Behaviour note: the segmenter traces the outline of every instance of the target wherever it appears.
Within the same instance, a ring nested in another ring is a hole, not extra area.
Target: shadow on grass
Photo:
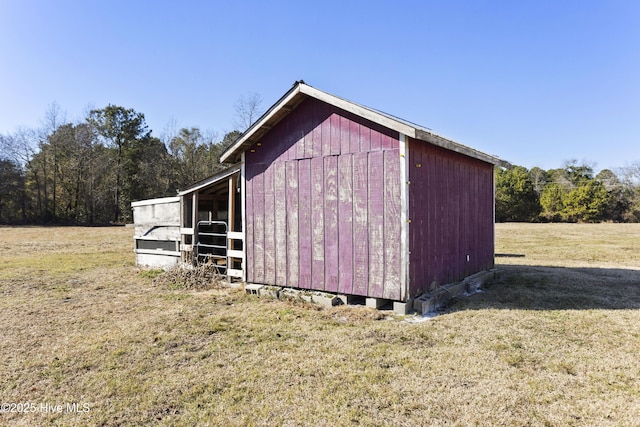
[[[502,272],[500,279],[490,285],[482,292],[466,298],[457,299],[450,307],[450,311],[478,309],[563,310],[616,309],[640,309],[640,271],[636,270],[596,268],[578,268],[514,265],[496,265]]]

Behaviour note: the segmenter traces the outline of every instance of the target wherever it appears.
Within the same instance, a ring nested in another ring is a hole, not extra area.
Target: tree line
[[[515,221],[534,222],[542,221],[551,222],[640,222],[640,161],[622,168],[615,173],[607,168],[595,174],[592,165],[571,160],[564,163],[563,168],[544,170],[536,166],[529,170],[523,166],[495,167],[496,194],[495,214],[497,222]]]
[[[74,123],[65,121],[59,107],[53,103],[47,112],[42,126],[37,129],[21,129],[11,134],[0,134],[0,223],[97,225],[131,222],[131,201],[173,195],[176,191],[212,175],[224,167],[219,162],[220,154],[242,134],[240,130],[229,131],[221,139],[214,134],[203,133],[198,127],[183,128],[161,138],[155,137],[147,126],[144,114],[120,106],[108,105],[104,108],[91,110],[82,121]],[[607,168],[595,174],[592,166],[572,160],[565,163],[562,168],[546,170],[536,167],[529,170],[522,166],[495,167],[496,194],[495,207],[496,221],[640,222],[640,161],[620,169],[615,173]],[[260,116],[261,97],[255,94],[239,98],[234,105],[237,116],[235,125],[243,131]]]
[[[218,163],[220,155],[242,132],[235,130],[227,133],[220,139],[214,134],[205,134],[198,127],[183,128],[162,140],[154,136],[146,123],[144,114],[119,106],[109,105],[104,108],[91,110],[83,120],[74,124],[63,120],[59,108],[55,104],[48,109],[43,127],[36,129],[22,129],[10,134],[0,134],[0,223],[100,225],[132,221],[130,202],[175,194],[177,190],[212,175],[224,167]],[[255,119],[257,110],[253,109],[248,113],[240,111],[249,101],[256,108],[257,94],[235,106],[240,115],[252,114],[241,119],[249,122]]]

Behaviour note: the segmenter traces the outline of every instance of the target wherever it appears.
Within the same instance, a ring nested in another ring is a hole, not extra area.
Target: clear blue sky
[[[20,127],[37,127],[51,103],[56,102],[71,120],[81,120],[88,107],[101,108],[110,103],[143,112],[150,128],[159,136],[172,120],[180,127],[196,126],[222,133],[233,129],[235,101],[243,94],[258,92],[267,108],[301,78],[312,86],[433,129],[442,135],[519,165],[555,168],[571,157],[596,163],[596,169],[619,167],[640,159],[640,2],[611,0],[471,1],[242,1],[0,0],[0,133],[12,133]]]

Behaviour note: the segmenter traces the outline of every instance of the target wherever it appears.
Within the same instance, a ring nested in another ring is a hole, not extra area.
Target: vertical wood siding
[[[253,200],[254,204],[253,208],[254,216],[253,214],[254,242],[254,268],[255,282],[264,283],[264,262],[265,256],[264,225],[264,174],[260,174],[255,177],[253,188]]]
[[[339,273],[338,282],[339,280],[338,292],[345,294],[353,294],[354,260],[353,221],[353,157],[349,155],[338,156],[338,233]]]
[[[474,273],[493,267],[494,236],[493,231],[493,165],[422,142],[410,139],[409,150],[409,217],[411,221],[409,229],[410,261],[409,276],[411,297],[430,290],[435,286],[455,282]]]
[[[339,269],[340,265],[338,239],[338,225],[339,221],[338,212],[337,163],[338,156],[328,156],[324,158],[324,222],[325,226],[324,231],[324,240],[326,249],[324,254],[325,262],[325,290],[331,292],[338,292],[338,287]]]
[[[308,98],[246,152],[247,188],[246,194],[247,278],[252,282],[392,299],[403,299],[405,292],[400,282],[400,160],[397,133],[319,101]]]
[[[276,265],[275,260],[276,256],[275,237],[275,198],[274,167],[272,165],[266,169],[264,176],[264,236],[264,281],[267,283],[276,283],[275,279]]]
[[[353,253],[354,277],[353,294],[358,295],[367,295],[369,280],[369,267],[371,263],[377,261],[369,259],[369,243],[368,228],[369,214],[367,200],[368,194],[367,187],[368,153],[357,153],[353,155],[353,217]]]
[[[325,195],[324,186],[324,162],[323,157],[313,157],[311,160],[311,182],[312,188],[310,205],[311,209],[312,239],[312,274],[311,281],[313,288],[320,289],[325,289],[325,283],[324,277],[325,273],[325,267],[324,210]]]
[[[402,291],[403,285],[400,280],[401,276],[401,269],[404,268],[401,264],[401,248],[399,235],[401,235],[400,210],[401,212],[400,162],[396,160],[400,158],[400,150],[388,150],[384,152],[384,201],[384,228],[383,232],[385,245],[384,250],[385,267],[384,271],[383,298],[397,300],[401,300],[404,295]]]
[[[383,297],[384,263],[384,249],[385,243],[383,234],[384,218],[384,206],[383,151],[367,153],[369,158],[368,177],[368,193],[366,197],[368,204],[368,232],[369,252],[369,292],[370,296],[379,297]]]
[[[254,234],[253,188],[255,180],[247,178],[245,186],[246,197],[245,210],[246,226],[245,235],[246,241],[244,242],[246,259],[245,260],[246,277],[249,282],[255,282],[254,255],[253,249],[255,241]],[[251,176],[253,177],[255,173],[255,168],[247,165],[245,165],[245,174],[247,177]],[[251,217],[251,221],[247,220]]]
[[[281,213],[286,211],[286,196],[287,192],[286,183],[286,175],[285,162],[278,162],[273,164],[274,176],[274,211],[275,227],[274,231],[275,237],[275,284],[279,286],[287,286],[287,217]]]
[[[450,283],[493,266],[493,165],[419,141],[409,139],[409,284],[408,296],[400,279],[400,234],[400,164],[398,134],[319,101],[308,98],[246,152],[246,189],[247,279],[253,282],[399,300],[428,291],[435,285]]]
[[[286,215],[279,211],[279,215],[286,216],[287,232],[286,242],[287,264],[287,276],[283,286],[298,287],[299,277],[299,248],[298,228],[299,206],[298,177],[298,162],[285,162],[286,182]],[[247,228],[251,221],[247,218]],[[251,268],[251,262],[247,265]],[[247,205],[250,203],[247,199]],[[249,256],[247,251],[247,257]]]
[[[299,203],[298,208],[298,232],[299,248],[298,252],[299,260],[299,278],[298,287],[306,289],[311,289],[312,247],[312,235],[311,212],[312,208],[311,191],[311,163],[310,159],[303,159],[299,161],[298,180],[299,185],[298,192]]]

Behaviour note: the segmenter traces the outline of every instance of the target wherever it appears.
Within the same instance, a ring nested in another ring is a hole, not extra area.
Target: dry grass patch
[[[521,265],[537,265],[567,267],[584,267],[640,269],[640,224],[616,224],[612,223],[594,224],[547,224],[503,223],[496,225],[496,254],[519,254],[525,257],[496,258],[498,263],[505,262]]]
[[[0,386],[3,401],[63,404],[70,402],[88,403],[90,411],[82,414],[0,413],[0,424],[37,425],[408,425],[637,425],[640,418],[640,362],[637,357],[640,340],[639,254],[617,262],[604,244],[601,265],[577,251],[567,262],[576,268],[556,268],[545,262],[547,251],[534,251],[527,242],[529,238],[553,243],[546,230],[508,225],[509,230],[498,228],[498,251],[527,254],[515,261],[531,265],[504,265],[503,279],[478,295],[456,301],[447,313],[422,323],[409,323],[385,313],[360,307],[324,309],[295,301],[259,299],[230,288],[171,289],[133,266],[131,228],[83,229],[1,229],[0,247],[22,249],[6,254],[0,272],[0,321],[4,326],[0,349]],[[36,247],[45,241],[43,254],[62,253],[74,267],[64,273],[42,257],[30,264],[19,259],[29,246]],[[612,245],[633,246],[624,229]],[[516,243],[504,243],[504,233],[522,236]],[[555,229],[556,241],[563,241],[563,227]],[[598,252],[595,240],[584,247]]]

